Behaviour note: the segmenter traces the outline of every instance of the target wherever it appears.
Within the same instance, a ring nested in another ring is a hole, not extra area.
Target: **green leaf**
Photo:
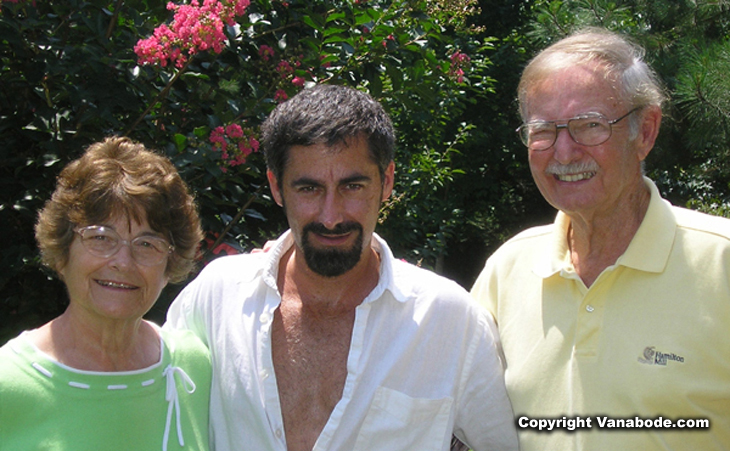
[[[325,37],[332,36],[332,35],[342,33],[348,30],[348,28],[340,27],[330,27],[326,29],[325,29],[323,33],[324,38]]]
[[[355,25],[360,25],[371,24],[374,22],[372,17],[367,13],[369,12],[365,12],[358,14],[355,19]]]
[[[307,15],[303,17],[302,16],[302,21],[314,29],[318,31],[322,31],[323,27],[323,26],[316,22],[315,21],[311,15]],[[318,16],[313,16],[316,17]]]
[[[342,11],[340,11],[329,15],[326,20],[326,23],[328,23],[346,18],[346,13]]]
[[[185,135],[179,134],[175,134],[173,137],[174,142],[178,152],[182,152],[186,149],[188,141],[187,137]]]

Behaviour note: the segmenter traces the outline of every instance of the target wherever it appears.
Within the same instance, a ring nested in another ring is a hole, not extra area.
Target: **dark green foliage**
[[[173,18],[164,3],[139,0],[124,2],[67,0],[38,2],[0,3],[0,230],[0,343],[23,329],[37,326],[61,313],[67,303],[63,284],[40,267],[32,231],[37,211],[49,197],[60,169],[91,143],[111,134],[125,134],[169,155],[195,191],[208,237],[203,248],[206,260],[217,257],[221,242],[245,251],[262,245],[287,227],[281,211],[270,200],[261,156],[253,152],[244,164],[232,167],[208,139],[214,128],[238,123],[255,137],[258,125],[275,106],[278,90],[292,97],[300,88],[292,80],[346,84],[368,91],[386,106],[398,130],[396,188],[377,231],[389,240],[397,256],[439,270],[469,288],[488,254],[511,235],[528,226],[551,221],[555,213],[536,191],[528,168],[527,153],[514,132],[520,122],[516,113],[515,90],[523,66],[538,50],[574,30],[589,25],[604,26],[628,34],[648,49],[648,59],[664,80],[671,98],[658,142],[647,163],[648,173],[674,203],[727,215],[730,196],[728,121],[730,106],[730,13],[726,2],[647,0],[534,0],[480,1],[464,0],[254,1],[236,27],[227,27],[228,45],[221,54],[200,53],[181,69],[137,65],[134,44]],[[159,322],[179,286],[169,286],[149,316]],[[291,62],[294,71],[285,78],[276,69],[279,61]],[[449,59],[456,51],[470,56],[461,68]],[[275,59],[265,60],[259,52],[264,45],[276,51]]]
[[[368,91],[388,108],[399,130],[397,195],[387,209],[388,220],[379,230],[392,240],[400,255],[432,268],[441,260],[463,221],[459,207],[450,203],[451,193],[459,191],[459,179],[464,173],[452,158],[469,145],[473,132],[465,110],[493,93],[494,80],[489,75],[491,43],[469,27],[471,0],[454,2],[398,1],[254,1],[235,27],[226,27],[228,43],[222,53],[201,52],[181,67],[138,66],[133,46],[163,23],[169,23],[174,14],[158,2],[51,1],[34,4],[22,0],[18,3],[1,2],[0,26],[0,135],[4,144],[0,152],[0,226],[4,241],[0,287],[0,342],[22,329],[39,325],[60,313],[66,304],[64,286],[53,278],[52,271],[41,271],[33,237],[34,218],[53,189],[58,171],[91,143],[111,134],[125,134],[169,155],[196,193],[207,237],[204,247],[206,261],[217,256],[221,243],[245,250],[260,246],[287,228],[281,211],[270,201],[262,156],[254,153],[237,166],[208,140],[215,128],[237,123],[251,137],[282,95],[291,96],[301,89],[292,77],[309,82],[346,84]],[[169,287],[151,314],[158,321],[179,287]],[[469,54],[468,62],[459,67],[449,59],[456,51]],[[266,60],[260,52],[267,45],[276,56]],[[292,71],[282,74],[278,62],[289,63]]]

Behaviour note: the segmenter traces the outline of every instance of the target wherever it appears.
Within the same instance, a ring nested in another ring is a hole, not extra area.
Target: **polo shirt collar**
[[[649,205],[643,221],[624,254],[617,260],[616,264],[643,271],[658,273],[663,271],[667,264],[674,240],[677,226],[670,204],[666,200],[662,199],[657,187],[649,178],[644,177],[644,182],[650,190],[651,195]],[[567,239],[567,235],[570,224],[570,218],[560,210],[557,215],[552,229],[550,241],[533,268],[534,273],[540,277],[546,278],[572,266]]]
[[[410,286],[400,277],[400,286],[396,285],[394,274],[394,257],[387,243],[374,232],[370,246],[380,255],[379,280],[376,286],[363,301],[363,304],[368,303],[381,298],[385,291],[390,291],[398,302],[405,302],[416,287]],[[270,250],[266,254],[261,276],[265,284],[278,293],[277,279],[278,275],[279,263],[283,255],[295,244],[291,230],[288,230],[275,241]]]
[[[551,230],[549,240],[543,241],[544,244],[542,249],[537,249],[537,256],[533,271],[536,275],[542,278],[547,278],[559,272],[563,269],[571,266],[569,249],[567,239],[567,235],[570,224],[570,220],[568,216],[559,210]]]
[[[666,268],[673,245],[677,229],[677,223],[670,203],[662,198],[655,184],[648,178],[644,177],[644,181],[651,191],[651,198],[646,215],[625,253],[620,257],[617,263],[629,267],[642,271],[660,273]]]

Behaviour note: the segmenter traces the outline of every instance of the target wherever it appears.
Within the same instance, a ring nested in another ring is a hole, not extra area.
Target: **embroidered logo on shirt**
[[[656,365],[667,366],[668,361],[673,361],[681,363],[684,363],[684,357],[673,353],[666,353],[659,351],[655,350],[654,346],[644,348],[643,355],[637,359],[641,363],[651,365]]]

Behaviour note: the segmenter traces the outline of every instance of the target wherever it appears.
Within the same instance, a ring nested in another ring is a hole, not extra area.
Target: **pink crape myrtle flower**
[[[452,64],[456,64],[459,65],[463,64],[471,62],[470,61],[470,57],[464,53],[461,52],[457,50],[450,57]]]
[[[280,89],[279,89],[275,92],[274,97],[274,101],[278,102],[282,102],[288,99],[288,95],[287,94],[284,90]]]
[[[224,127],[220,126],[212,130],[209,137],[213,150],[221,152],[221,163],[220,165],[222,172],[226,173],[229,168],[245,164],[249,155],[259,150],[259,143],[255,138],[251,129],[247,128],[245,129],[237,124],[230,124]]]
[[[243,15],[251,0],[232,0],[228,1],[210,0],[203,0],[202,6],[198,0],[191,0],[190,4],[176,5],[171,2],[167,4],[167,9],[175,12],[172,22],[168,25],[162,24],[154,30],[153,35],[148,38],[138,41],[134,48],[139,64],[157,64],[163,67],[172,64],[179,68],[183,67],[190,57],[200,52],[211,51],[219,54],[224,49],[227,39],[223,29],[225,25],[231,26],[235,24],[235,18]]]
[[[225,131],[227,135],[231,138],[241,138],[245,135],[241,126],[237,124],[231,124],[226,127]]]
[[[276,68],[276,71],[280,74],[282,78],[286,78],[294,72],[294,67],[287,61],[280,61]]]
[[[450,57],[451,64],[449,71],[449,76],[456,79],[458,83],[463,83],[465,71],[462,69],[469,66],[471,60],[469,56],[462,52],[456,50]]]
[[[288,80],[294,85],[301,88],[306,84],[306,80],[303,76],[295,75],[296,68],[300,68],[302,65],[302,60],[305,56],[300,54],[300,55],[289,60],[282,60],[276,65],[275,70],[280,76],[282,80]],[[277,96],[282,95],[278,90],[273,99],[278,100]],[[286,101],[286,96],[282,98]]]
[[[259,48],[259,54],[264,61],[268,61],[275,55],[274,49],[267,45],[261,45]]]
[[[214,129],[211,133],[209,139],[210,142],[220,147],[226,145],[225,136],[225,129],[220,126]]]

